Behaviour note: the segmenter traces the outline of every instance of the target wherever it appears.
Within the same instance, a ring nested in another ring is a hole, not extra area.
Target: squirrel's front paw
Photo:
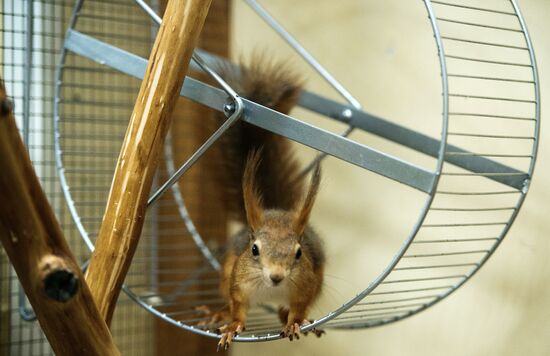
[[[314,328],[310,330],[302,333],[306,336],[311,332],[317,336],[318,338],[322,336],[322,335],[326,333],[325,331],[321,329]],[[304,323],[303,321],[302,326],[308,325],[312,323],[314,321],[312,320],[304,320]]]
[[[300,327],[300,325],[296,322],[292,323],[290,323],[285,326],[282,331],[280,335],[286,338],[287,336],[291,342],[294,338],[299,339]]]
[[[283,329],[281,333],[281,336],[286,337],[288,337],[291,342],[294,338],[299,339],[300,330],[300,326],[310,325],[309,324],[311,323],[307,320],[302,320],[300,323],[299,320],[294,320],[293,322],[289,321],[288,323]]]
[[[222,335],[217,347],[217,352],[221,349],[228,349],[234,337],[244,330],[244,324],[238,321],[234,321],[224,326],[219,328],[219,330]]]
[[[310,324],[310,320],[304,320],[299,324],[297,320],[293,322],[286,325],[281,333],[281,336],[288,337],[291,342],[294,338],[299,339],[299,335],[301,331],[300,328],[302,326],[306,326]],[[312,330],[303,333],[306,337],[310,331],[318,337],[325,333],[323,330],[313,328]]]

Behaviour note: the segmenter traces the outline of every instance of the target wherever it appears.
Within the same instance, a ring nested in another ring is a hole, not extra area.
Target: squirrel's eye
[[[300,259],[300,258],[302,254],[301,248],[297,248],[299,249],[296,251],[296,260]]]
[[[252,247],[252,252],[253,256],[259,256],[259,249],[257,245],[255,243]]]

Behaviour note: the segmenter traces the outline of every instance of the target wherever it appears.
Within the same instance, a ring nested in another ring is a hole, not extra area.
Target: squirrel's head
[[[295,218],[292,213],[278,210],[268,210],[263,213],[262,223],[254,229],[250,228],[249,233],[250,238],[249,251],[245,251],[261,273],[261,277],[267,285],[277,286],[291,274],[294,269],[304,263],[302,254],[302,248],[300,242],[300,236],[293,228],[293,223]]]
[[[249,251],[245,251],[257,265],[261,269],[264,281],[269,284],[275,286],[279,284],[293,272],[297,266],[305,263],[301,243],[302,238],[307,226],[320,183],[320,168],[318,164],[315,168],[309,188],[302,203],[291,211],[273,210],[265,210],[262,205],[261,195],[255,187],[254,180],[260,159],[260,150],[249,155],[243,177],[243,197],[250,234]]]

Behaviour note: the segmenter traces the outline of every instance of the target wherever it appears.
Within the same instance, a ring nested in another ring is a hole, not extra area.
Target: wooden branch
[[[178,182],[187,209],[196,227],[209,247],[222,246],[226,243],[228,227],[228,213],[224,205],[227,200],[224,196],[226,190],[222,183],[226,181],[220,162],[223,158],[223,146],[218,142],[211,147],[199,161],[186,173],[184,178]],[[182,253],[182,249],[174,249],[175,236],[169,231],[187,231],[183,220],[170,218],[176,212],[172,193],[167,193],[159,200],[158,217],[158,273],[158,294],[167,295],[173,292],[173,281],[191,277],[187,271],[200,269],[205,263],[204,258],[197,248],[190,247]],[[218,116],[214,110],[180,96],[177,102],[172,115],[171,137],[173,160],[176,167],[183,163],[220,125]],[[156,355],[169,355],[175,350],[186,355],[217,356],[229,355],[228,351],[216,352],[218,340],[185,331],[156,317],[155,324]],[[213,1],[198,41],[199,48],[223,57],[229,57],[229,41],[231,0]],[[172,306],[163,307],[163,312],[181,312],[182,305],[199,304],[203,303],[201,291],[211,290],[211,286],[198,283],[188,293],[177,298]],[[211,79],[207,74],[196,72],[191,76],[207,82]],[[183,272],[179,274],[168,274],[161,272],[166,269]],[[181,238],[190,240],[189,234],[182,233]],[[161,9],[167,2],[160,0]]]
[[[186,74],[188,65],[209,8],[211,0],[170,0],[149,59],[147,70],[140,89],[118,160],[104,218],[96,243],[96,248],[92,256],[86,277],[97,305],[106,322],[110,324],[120,289],[137,246],[143,225],[147,199],[149,195],[153,178],[174,105]]]
[[[17,129],[10,102],[2,82],[0,86],[0,173],[0,239],[54,352],[58,355],[119,355],[108,328],[93,301],[91,293],[77,264],[63,236],[62,232],[34,171],[28,154]]]

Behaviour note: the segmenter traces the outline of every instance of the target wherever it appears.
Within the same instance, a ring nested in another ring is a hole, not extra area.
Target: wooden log
[[[228,215],[224,205],[226,199],[223,195],[225,191],[220,163],[223,158],[221,145],[216,143],[205,154],[182,178],[178,183],[190,215],[199,232],[209,246],[223,246],[227,238],[228,224]],[[172,148],[176,167],[186,160],[220,125],[213,110],[180,96],[177,102],[173,114],[171,130]],[[158,278],[161,294],[169,294],[173,288],[173,281],[188,280],[190,275],[184,272],[180,275],[160,273],[164,270],[176,271],[197,270],[207,262],[197,248],[189,247],[183,256],[181,249],[172,248],[176,241],[191,239],[189,235],[182,233],[178,240],[174,235],[160,233],[158,244],[158,260],[160,261]],[[182,354],[207,356],[228,354],[228,351],[216,352],[218,340],[188,332],[157,318],[155,327],[156,355],[170,354],[171,350],[178,350]],[[200,48],[223,57],[229,57],[230,16],[231,0],[225,0],[212,3],[198,42]],[[171,191],[161,199],[159,206],[159,231],[186,231],[182,220],[168,217],[173,216],[175,207]],[[182,312],[182,305],[198,305],[205,302],[200,300],[205,287],[197,284],[189,294],[180,298],[173,307],[167,306],[163,307],[163,312]],[[211,79],[206,74],[190,72],[193,77],[207,82]],[[209,291],[217,290],[217,286],[209,286]],[[201,278],[216,277],[210,274]],[[166,2],[161,0],[161,9]]]
[[[147,70],[138,95],[118,160],[104,216],[86,277],[97,305],[106,322],[110,324],[119,293],[137,246],[143,225],[147,200],[173,108],[183,82],[189,62],[212,0],[170,0],[149,59]]]
[[[94,303],[91,293],[62,233],[61,229],[42,189],[31,162],[17,129],[11,106],[2,82],[0,86],[0,173],[0,240],[14,268],[52,348],[57,355],[116,355],[120,354],[113,342],[109,329]]]

